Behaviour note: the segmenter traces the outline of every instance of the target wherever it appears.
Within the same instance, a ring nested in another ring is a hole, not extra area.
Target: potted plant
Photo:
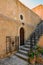
[[[42,58],[42,55],[43,55],[43,48],[40,47],[36,45],[34,48],[34,51],[33,50],[32,51],[30,51],[30,53],[28,55],[29,56],[29,61],[31,64],[35,64],[36,61],[37,63],[42,63],[43,64],[43,58]],[[35,51],[35,52],[34,52]]]
[[[43,64],[43,57],[42,59],[43,52],[43,48],[40,47],[38,50],[39,54],[40,53],[39,57],[37,57],[37,62]]]
[[[29,61],[31,64],[35,64],[36,60],[36,58],[38,58],[40,54],[38,50],[39,48],[40,47],[36,45],[34,48],[34,50],[30,51],[29,55],[28,53],[29,57]]]
[[[38,51],[43,55],[43,48],[40,48]]]
[[[43,65],[43,57],[42,59],[43,52],[43,48],[40,47],[36,45],[35,49],[36,51],[35,50],[36,62],[38,63],[42,63]]]
[[[29,63],[34,64],[35,64],[36,56],[35,58],[35,54],[32,50],[29,54]]]

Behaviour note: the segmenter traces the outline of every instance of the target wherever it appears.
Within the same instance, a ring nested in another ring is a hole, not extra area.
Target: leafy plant
[[[30,51],[29,55],[29,59],[32,59],[28,61],[30,62],[31,63],[33,59],[34,62],[37,62],[37,59],[41,56],[39,55],[43,54],[43,48],[40,47],[36,45],[34,48],[34,52],[33,50],[31,51]],[[34,61],[34,60],[35,60],[36,61]]]
[[[34,56],[38,57],[40,53],[39,50],[40,47],[36,45],[34,48],[35,52],[31,51],[30,50],[29,56],[30,58],[34,58]]]
[[[34,57],[34,52],[30,52],[29,55],[29,57],[33,59]]]
[[[39,51],[43,56],[43,49],[42,47]]]
[[[39,57],[40,53],[39,51],[36,51],[35,54],[36,57]]]
[[[40,48],[37,44],[34,48],[34,50],[38,50]]]

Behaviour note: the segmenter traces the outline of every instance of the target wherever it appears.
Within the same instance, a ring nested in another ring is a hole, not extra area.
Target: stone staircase
[[[31,34],[29,39],[25,42],[25,45],[21,46],[20,46],[19,50],[15,55],[20,58],[25,60],[28,61],[28,57],[29,59],[28,54],[31,49],[34,50],[34,47],[38,41],[40,37],[43,33],[43,21],[41,21],[37,26],[33,33]]]
[[[18,55],[18,57],[23,59],[27,61],[28,61],[28,52],[30,49],[30,45],[26,44],[22,46],[20,46],[19,50],[16,54],[17,57]]]

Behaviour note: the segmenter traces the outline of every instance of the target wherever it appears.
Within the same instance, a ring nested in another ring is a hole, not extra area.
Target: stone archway
[[[20,29],[20,45],[24,45],[24,28],[22,26]]]

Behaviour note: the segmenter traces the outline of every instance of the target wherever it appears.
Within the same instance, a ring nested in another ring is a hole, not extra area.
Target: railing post
[[[33,48],[32,39],[32,35],[30,38],[30,50],[31,52]]]

